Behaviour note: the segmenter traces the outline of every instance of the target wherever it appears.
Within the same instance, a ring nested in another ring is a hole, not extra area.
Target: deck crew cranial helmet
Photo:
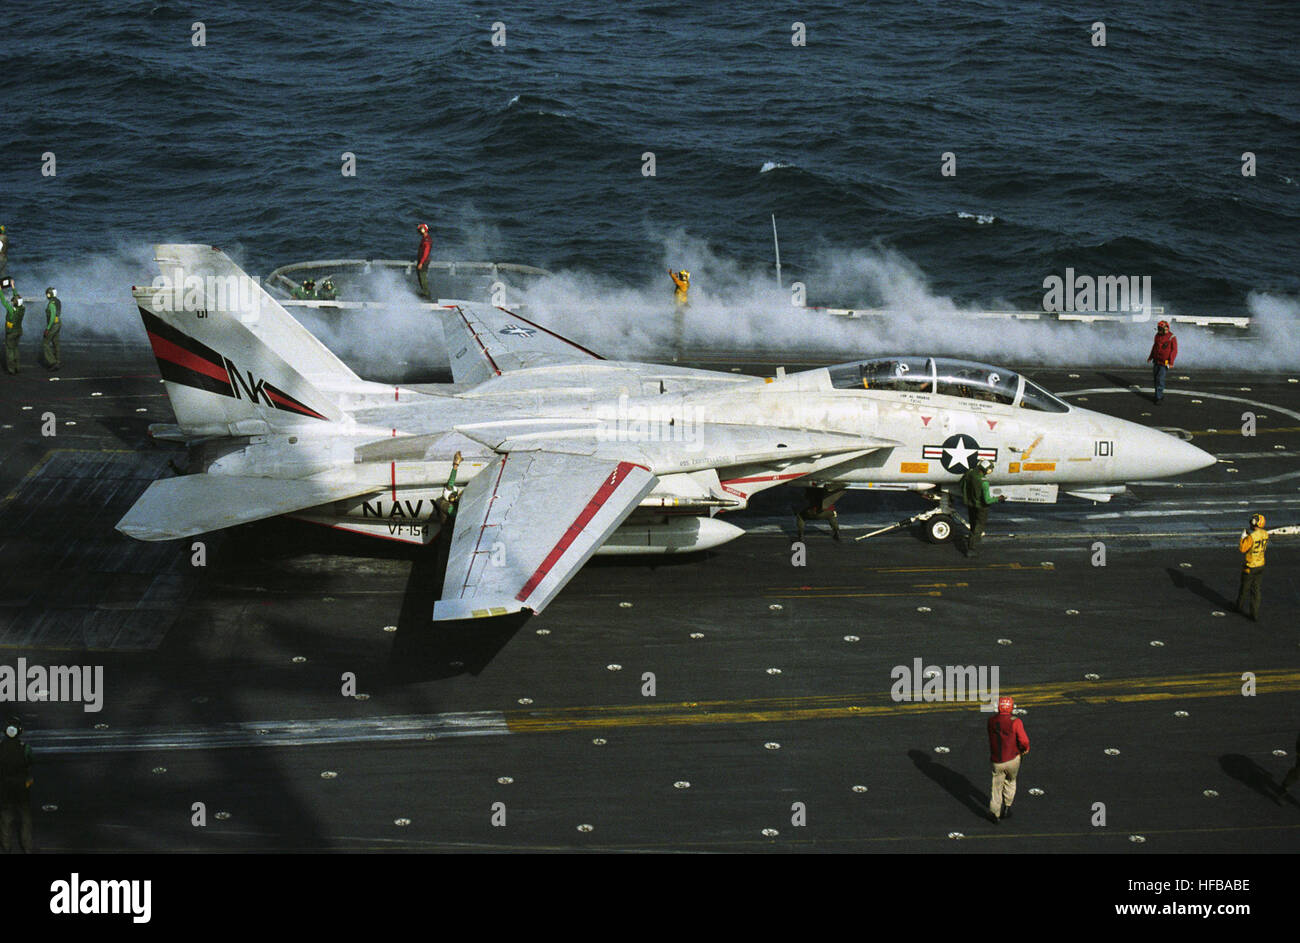
[[[46,297],[51,298],[56,297],[57,293],[56,289],[52,286],[46,288]]]
[[[1253,515],[1250,521],[1252,527],[1264,528],[1266,523],[1265,515],[1258,513]]]
[[[683,270],[679,270],[679,276],[683,279],[689,281],[691,276],[689,271]]]
[[[423,234],[427,234],[428,230],[427,223],[422,222],[417,225],[417,230]]]
[[[1169,322],[1165,320],[1158,321],[1157,328],[1159,330],[1168,331],[1170,328]]]
[[[1001,714],[1011,714],[1014,708],[1014,701],[1012,697],[1008,696],[1001,696],[998,701],[998,712]]]
[[[5,731],[5,735],[10,738],[16,738],[21,734],[22,730],[20,720],[16,717],[11,717],[8,721]]]

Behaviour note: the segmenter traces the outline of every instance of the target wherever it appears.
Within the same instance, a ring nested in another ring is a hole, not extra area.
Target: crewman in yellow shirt
[[[679,307],[686,307],[689,303],[688,295],[690,284],[690,274],[687,270],[674,271],[670,268],[668,272],[674,283],[675,287],[674,298],[675,304]]]
[[[1239,548],[1244,557],[1239,593],[1237,601],[1237,611],[1244,615],[1248,614],[1253,621],[1257,621],[1261,602],[1263,572],[1265,564],[1265,555],[1269,534],[1265,527],[1266,520],[1263,514],[1255,514],[1250,520],[1249,528],[1243,532],[1239,541]]]

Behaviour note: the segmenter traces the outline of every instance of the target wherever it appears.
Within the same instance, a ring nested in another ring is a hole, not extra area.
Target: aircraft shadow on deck
[[[444,679],[466,673],[478,676],[529,619],[530,612],[491,618],[437,622],[432,621],[434,603],[439,599],[447,564],[449,540],[439,539],[418,551],[412,562],[390,656],[391,677],[397,683]]]
[[[670,553],[625,554],[602,556],[593,556],[583,567],[596,569],[607,568],[648,568],[653,571],[663,567],[673,567],[683,565],[697,565],[716,557],[717,553],[711,550]]]
[[[480,619],[433,622],[433,604],[439,599],[447,565],[448,541],[440,538],[423,547],[378,540],[298,521],[275,519],[233,529],[223,552],[237,558],[268,561],[289,560],[304,554],[324,554],[363,559],[409,560],[411,565],[403,595],[388,663],[390,682],[398,685],[481,673],[525,623],[530,613]],[[327,592],[331,584],[323,577],[318,581],[298,572],[289,577],[304,593]]]
[[[988,819],[988,794],[977,788],[967,777],[936,762],[923,750],[908,750],[909,756],[919,770],[938,784],[976,816],[982,819]]]
[[[155,443],[149,436],[149,428],[157,420],[133,414],[101,416],[96,420],[106,436],[116,440],[122,447],[135,451],[142,451],[156,449],[160,452],[175,452],[174,460],[183,467],[186,463],[185,449],[178,445],[169,448],[167,443]]]

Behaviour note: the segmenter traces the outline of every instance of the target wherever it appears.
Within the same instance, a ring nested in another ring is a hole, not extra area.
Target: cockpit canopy
[[[862,389],[934,394],[985,401],[1039,411],[1060,413],[1069,411],[1069,406],[1037,385],[1008,369],[979,363],[945,358],[899,357],[855,362],[829,367],[832,386],[837,389]]]

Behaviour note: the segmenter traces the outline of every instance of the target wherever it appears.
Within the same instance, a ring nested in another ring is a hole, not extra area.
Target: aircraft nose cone
[[[1145,477],[1152,478],[1171,477],[1190,473],[1215,464],[1217,460],[1213,455],[1175,436],[1155,430],[1147,430],[1142,447]]]

